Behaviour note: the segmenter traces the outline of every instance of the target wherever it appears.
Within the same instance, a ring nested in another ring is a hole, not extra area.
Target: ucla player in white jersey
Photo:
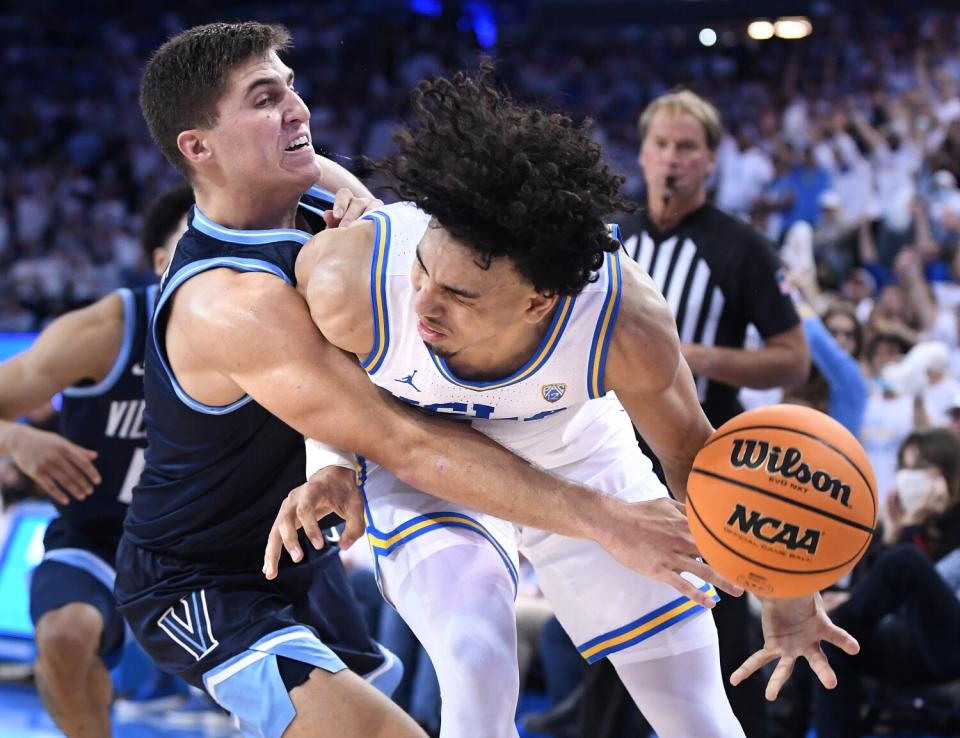
[[[545,596],[586,660],[609,658],[660,738],[744,736],[723,692],[713,620],[704,610],[716,595],[708,566],[690,560],[684,576],[661,565],[677,537],[658,535],[682,508],[656,478],[634,439],[632,420],[661,460],[672,494],[682,501],[692,459],[712,430],[701,410],[669,308],[649,277],[621,253],[603,219],[626,205],[618,193],[622,179],[610,173],[586,130],[564,117],[521,107],[496,93],[486,66],[477,80],[461,76],[421,83],[412,98],[422,126],[399,134],[400,155],[387,166],[405,203],[383,207],[344,232],[320,234],[300,252],[296,274],[317,325],[331,342],[357,355],[372,381],[399,399],[428,411],[469,418],[474,428],[555,475],[584,483],[649,512],[649,534],[635,541],[640,555],[626,567],[594,540],[566,536],[502,520],[497,500],[481,511],[419,492],[358,456],[367,537],[377,560],[382,590],[422,641],[436,667],[442,691],[442,736],[455,738],[517,736],[513,717],[518,693],[514,604],[518,550],[533,563]],[[764,602],[766,645],[733,676],[739,681],[769,661],[780,658],[766,694],[774,699],[797,657],[804,656],[827,687],[836,680],[819,647],[822,639],[855,653],[857,642],[830,622],[818,597]],[[291,493],[275,524],[267,554],[268,571],[282,539],[293,553],[297,524],[311,528],[329,505],[348,511],[352,503],[309,483]]]

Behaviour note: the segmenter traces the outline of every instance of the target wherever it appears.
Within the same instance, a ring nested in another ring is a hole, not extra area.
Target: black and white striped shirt
[[[764,339],[798,326],[799,320],[791,300],[783,288],[783,277],[779,259],[772,244],[749,226],[709,204],[705,204],[685,217],[681,222],[667,232],[660,232],[645,213],[622,224],[626,250],[651,276],[663,293],[675,317],[681,342],[736,348],[743,347],[748,324],[754,324]],[[743,410],[737,399],[738,388],[696,376],[699,398],[709,419],[716,426]]]

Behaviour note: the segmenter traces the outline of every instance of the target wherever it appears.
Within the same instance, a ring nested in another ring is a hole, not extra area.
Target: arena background
[[[960,14],[957,2],[730,0],[532,0],[520,2],[422,0],[252,3],[0,2],[0,360],[25,348],[48,320],[121,286],[144,284],[153,278],[138,242],[142,211],[151,199],[178,180],[150,140],[137,103],[139,76],[148,53],[170,35],[204,21],[253,19],[287,24],[296,44],[285,60],[297,71],[297,87],[311,108],[315,147],[378,186],[368,161],[391,153],[391,130],[407,114],[409,89],[422,77],[475,65],[482,54],[494,58],[502,82],[517,97],[594,123],[593,131],[611,164],[626,177],[625,190],[642,203],[644,192],[637,157],[636,117],[650,99],[680,85],[689,87],[717,104],[729,134],[721,146],[710,190],[718,205],[752,221],[791,254],[809,252],[819,288],[811,301],[822,310],[835,298],[852,302],[866,330],[945,344],[949,359],[934,382],[926,365],[898,362],[918,379],[910,391],[929,404],[926,423],[950,426],[960,411],[957,242],[960,226]],[[4,501],[0,556],[0,678],[0,736],[56,736],[29,683],[30,629],[24,587],[49,510],[8,460],[0,457],[0,487]],[[960,692],[956,684],[933,691],[876,692],[877,729],[905,736],[960,735]],[[165,713],[132,701],[117,706],[118,736],[182,736],[231,734],[229,726],[208,711]],[[934,307],[931,320],[908,294],[886,299],[884,289],[906,282],[906,270],[919,262]],[[861,438],[890,487],[891,439],[870,437],[887,429],[866,423]],[[533,660],[521,710],[546,710],[544,669]],[[793,714],[771,717],[770,737],[804,734]],[[118,679],[135,685],[142,666],[132,659]],[[24,420],[50,426],[55,405]],[[777,399],[775,394],[747,395],[749,404]]]

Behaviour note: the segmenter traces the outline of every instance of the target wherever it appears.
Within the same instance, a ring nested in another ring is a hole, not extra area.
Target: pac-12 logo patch
[[[564,383],[542,385],[541,391],[543,398],[547,401],[553,403],[561,399],[565,393],[566,389],[566,384]]]

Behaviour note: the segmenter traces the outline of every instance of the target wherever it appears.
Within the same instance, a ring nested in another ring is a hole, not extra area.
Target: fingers
[[[341,549],[346,550],[357,540],[364,535],[365,529],[363,503],[358,489],[355,495],[352,496],[344,516],[345,526],[340,539],[340,545]]]
[[[382,205],[382,201],[376,199],[364,198],[356,198],[352,199],[343,216],[340,226],[345,227],[349,225],[365,213]]]
[[[41,489],[47,495],[58,504],[63,505],[69,504],[70,498],[62,492],[55,482],[51,478],[46,476],[40,477],[38,476],[33,479]]]
[[[675,572],[671,572],[662,580],[672,586],[685,596],[707,609],[711,609],[715,606],[715,602],[713,598],[705,592],[700,590],[688,581]]]
[[[736,686],[775,658],[776,654],[765,649],[761,649],[752,655],[737,669],[731,674],[730,679],[731,685]]]
[[[775,701],[780,691],[792,673],[796,658],[792,657],[782,656],[768,682],[765,692],[765,698],[769,701]]]
[[[815,651],[804,654],[810,666],[823,686],[828,689],[832,689],[836,687],[837,683],[837,678],[826,657],[822,650],[818,646]]]
[[[282,505],[274,524],[276,530],[282,541],[284,547],[294,562],[300,561],[303,555],[298,539],[299,517],[298,519],[296,506],[290,502],[289,495]]]
[[[823,639],[839,648],[849,655],[856,655],[861,650],[858,641],[846,631],[831,623]]]
[[[92,492],[93,488],[85,476],[66,459],[57,459],[47,463],[40,474],[50,479],[58,485],[60,490],[64,491],[77,500],[81,501],[87,498]]]
[[[742,595],[744,591],[743,588],[735,584],[726,578],[721,576],[711,567],[702,561],[696,560],[692,560],[685,570],[712,584],[723,591],[733,596],[738,597]]]
[[[315,550],[319,550],[323,548],[325,544],[323,533],[319,527],[317,517],[310,506],[301,503],[297,508],[297,517],[308,539],[309,539]]]
[[[347,188],[341,188],[336,192],[333,207],[326,213],[331,213],[333,221],[332,225],[346,225],[343,221],[344,216],[353,197],[352,192]],[[331,225],[325,217],[328,226]]]
[[[275,520],[275,522],[269,533],[264,555],[263,573],[268,580],[272,580],[277,576],[278,570],[278,565],[283,543]]]
[[[74,447],[68,455],[70,461],[86,478],[92,486],[98,485],[103,481],[93,461],[97,456],[96,452],[78,447]]]

